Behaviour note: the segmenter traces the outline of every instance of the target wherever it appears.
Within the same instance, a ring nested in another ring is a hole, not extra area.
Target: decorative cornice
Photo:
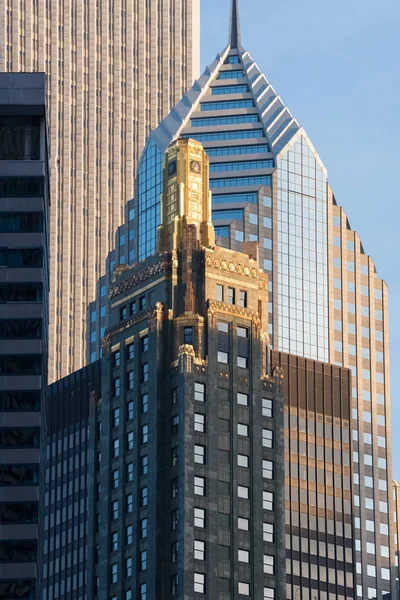
[[[146,319],[150,321],[153,319],[157,320],[159,318],[159,314],[163,309],[163,305],[158,302],[157,303],[145,310],[141,311],[135,315],[129,318],[119,322],[117,325],[106,330],[105,334],[102,341],[102,345],[103,349],[107,347],[110,342],[112,337],[128,329],[137,323]]]
[[[165,258],[160,261],[144,269],[143,270],[111,287],[109,293],[109,298],[110,300],[132,288],[159,274],[168,270],[171,265],[170,258]]]
[[[225,314],[233,315],[238,317],[242,317],[248,319],[252,321],[256,327],[261,328],[261,321],[260,316],[258,313],[247,308],[237,306],[232,304],[228,304],[214,300],[208,300],[208,309],[209,313],[219,312]]]

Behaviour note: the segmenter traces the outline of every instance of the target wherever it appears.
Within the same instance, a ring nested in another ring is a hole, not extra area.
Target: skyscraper
[[[0,0],[0,71],[42,71],[48,74],[48,118],[50,131],[51,181],[51,276],[49,355],[49,380],[53,381],[81,367],[85,363],[86,325],[87,306],[94,299],[97,280],[102,275],[106,256],[112,248],[116,229],[123,221],[125,204],[132,196],[137,162],[150,129],[155,127],[191,84],[197,75],[199,64],[199,0],[103,0],[22,3],[17,0]]]
[[[309,138],[241,43],[238,1],[232,0],[229,39],[226,47],[149,138],[139,164],[135,191],[134,216],[120,232],[120,237],[131,239],[139,261],[155,252],[160,213],[160,196],[163,186],[162,160],[170,143],[180,137],[197,139],[203,143],[210,158],[210,182],[214,225],[218,242],[238,251],[244,243],[258,240],[260,247],[260,265],[269,275],[269,331],[274,349],[349,368],[352,372],[352,422],[354,481],[354,517],[357,579],[356,598],[374,598],[395,590],[394,568],[394,546],[390,412],[388,321],[388,287],[378,276],[375,266],[339,204],[328,181],[327,171]],[[313,587],[313,582],[303,582],[300,592],[306,598]],[[118,243],[112,259],[118,265],[122,246]],[[105,298],[100,298],[96,310],[105,310]],[[288,583],[287,597],[296,600],[293,589]],[[93,341],[92,353],[93,359],[99,354]],[[97,320],[93,319],[93,334],[97,332]]]
[[[49,257],[48,236],[49,192],[48,153],[46,119],[46,79],[44,74],[1,74],[0,79],[0,507],[0,598],[35,598],[37,578],[37,547],[39,520],[39,491],[41,416],[47,380]]]

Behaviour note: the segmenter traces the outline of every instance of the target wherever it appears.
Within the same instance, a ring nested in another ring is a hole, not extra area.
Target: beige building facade
[[[51,173],[51,226],[50,230],[51,280],[49,356],[49,382],[54,381],[82,367],[85,361],[87,306],[94,298],[98,278],[103,274],[106,256],[113,247],[116,228],[123,223],[125,203],[132,197],[137,163],[150,129],[154,129],[199,74],[199,50],[200,0],[69,0],[25,2],[18,0],[0,0],[0,71],[45,71],[48,76],[48,95]]]

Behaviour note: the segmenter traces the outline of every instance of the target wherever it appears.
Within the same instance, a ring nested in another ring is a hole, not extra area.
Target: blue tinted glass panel
[[[240,60],[239,56],[235,55],[237,56],[230,56],[225,60],[225,64],[240,64]]]
[[[233,85],[229,86],[225,86],[213,87],[212,90],[212,95],[238,94],[247,93],[249,92],[249,89],[247,85]]]
[[[210,180],[210,187],[213,188],[234,187],[254,185],[262,185],[271,186],[271,176],[259,176],[255,177],[244,177],[230,178],[218,179]]]
[[[222,163],[215,163],[210,165],[210,172],[221,172],[243,170],[245,170],[271,168],[274,166],[274,161],[271,159],[267,160],[249,161],[238,162]]]
[[[205,102],[201,104],[201,111],[225,110],[236,109],[250,108],[254,108],[254,101],[250,99],[243,100],[220,101],[210,102]]]
[[[162,191],[162,168],[163,156],[152,140],[148,145],[140,165],[138,176],[138,208],[139,230],[139,255],[138,259],[142,260],[156,251],[156,245],[157,229],[160,222],[160,198]]]
[[[226,227],[215,227],[215,235],[220,237],[229,238],[230,236],[230,227],[228,226]]]
[[[183,134],[181,137],[185,139],[191,138],[197,140],[201,142],[210,141],[229,140],[240,139],[261,138],[265,137],[264,131],[260,129],[253,129],[255,130],[235,131],[230,131],[211,133],[199,133]]]
[[[226,219],[233,220],[238,220],[242,221],[243,219],[243,209],[239,209],[235,210],[221,210],[213,211],[212,214],[212,218],[216,220]]]
[[[233,70],[229,71],[224,71],[219,73],[218,78],[220,80],[235,79],[239,79],[244,78],[244,74],[242,70]]]
[[[258,193],[249,193],[247,194],[229,194],[213,195],[212,200],[214,205],[215,204],[233,203],[237,202],[254,203],[255,205],[258,201]]]
[[[253,154],[266,153],[270,151],[268,144],[261,144],[257,145],[237,146],[218,148],[213,148],[205,149],[209,157],[216,156],[227,156],[238,155]]]
[[[236,115],[221,117],[208,117],[192,119],[191,124],[192,127],[215,126],[249,123],[255,123],[259,122],[259,118],[257,114],[247,114],[245,115]]]

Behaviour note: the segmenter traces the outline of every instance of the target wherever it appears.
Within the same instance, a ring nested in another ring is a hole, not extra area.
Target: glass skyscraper
[[[163,186],[162,161],[169,144],[180,137],[200,140],[209,154],[213,217],[218,244],[239,251],[246,242],[259,241],[260,265],[269,275],[269,331],[274,349],[350,368],[352,372],[352,434],[354,475],[353,486],[357,598],[380,598],[387,593],[395,594],[394,545],[390,416],[388,318],[388,294],[386,284],[379,278],[373,261],[365,252],[359,237],[352,228],[329,183],[326,169],[302,126],[295,119],[241,42],[238,1],[232,0],[229,43],[172,111],[150,135],[139,163],[134,202],[128,206],[129,218],[118,234],[116,249],[109,260],[109,273],[115,264],[129,262],[127,254],[142,260],[155,252],[160,213],[160,197]],[[100,352],[95,341],[104,326],[96,316],[97,311],[105,313],[105,297],[100,296],[90,315],[92,321],[90,357],[94,361]],[[312,598],[313,580],[307,579],[297,588],[291,584],[293,563],[288,561],[287,599]],[[287,490],[295,485],[290,474],[286,478]],[[287,463],[294,460],[287,455]]]

